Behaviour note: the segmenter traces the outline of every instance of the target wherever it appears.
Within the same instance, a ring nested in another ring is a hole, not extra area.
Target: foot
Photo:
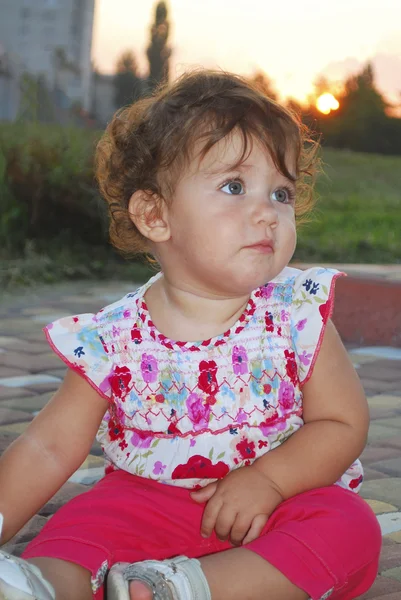
[[[130,600],[153,600],[153,591],[145,584],[137,580],[129,582],[129,590]]]

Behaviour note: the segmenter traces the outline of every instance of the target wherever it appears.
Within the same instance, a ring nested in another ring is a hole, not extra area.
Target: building
[[[96,0],[0,0],[0,44],[6,56],[13,57],[13,61],[24,65],[24,70],[33,75],[43,76],[50,90],[61,89],[73,103],[78,103],[88,112],[91,107],[91,80],[92,76],[91,57],[92,35]]]

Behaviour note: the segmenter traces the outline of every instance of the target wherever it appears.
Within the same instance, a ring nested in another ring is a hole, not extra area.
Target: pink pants
[[[116,471],[106,476],[89,491],[76,497],[59,510],[47,523],[37,538],[32,541],[24,553],[24,558],[51,557],[73,562],[89,570],[92,576],[92,587],[95,600],[102,600],[104,579],[110,567],[117,562],[135,562],[147,559],[163,559],[183,554],[192,558],[226,550],[232,547],[230,543],[219,541],[214,534],[208,539],[201,538],[200,527],[204,506],[193,501],[187,489],[165,485],[120,471]],[[309,594],[312,599],[350,600],[359,596],[369,589],[376,577],[381,546],[381,532],[375,516],[368,505],[358,496],[337,486],[331,486],[310,491],[291,498],[278,506],[269,519],[260,538],[244,546],[262,557],[278,569],[294,584]]]

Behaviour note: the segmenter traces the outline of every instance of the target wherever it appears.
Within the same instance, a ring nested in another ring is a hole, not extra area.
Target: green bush
[[[10,252],[22,252],[28,240],[35,240],[39,243],[50,240],[74,244],[79,240],[92,244],[105,244],[107,239],[107,229],[104,208],[98,194],[93,175],[93,157],[95,144],[98,134],[78,129],[46,126],[35,124],[18,123],[0,125],[0,193],[1,203],[0,226],[0,247]]]

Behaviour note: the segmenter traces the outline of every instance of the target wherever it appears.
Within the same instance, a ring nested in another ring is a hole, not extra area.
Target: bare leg
[[[212,600],[307,600],[310,596],[290,582],[283,574],[257,554],[244,548],[235,548],[226,551],[202,557],[200,561],[211,590]],[[152,600],[152,592],[142,583],[136,581],[130,583],[130,600]]]
[[[92,600],[91,579],[91,575],[89,571],[76,564],[62,560],[51,558],[39,557],[30,559],[27,561],[38,567],[41,571],[44,578],[51,583],[56,592],[56,600]]]

